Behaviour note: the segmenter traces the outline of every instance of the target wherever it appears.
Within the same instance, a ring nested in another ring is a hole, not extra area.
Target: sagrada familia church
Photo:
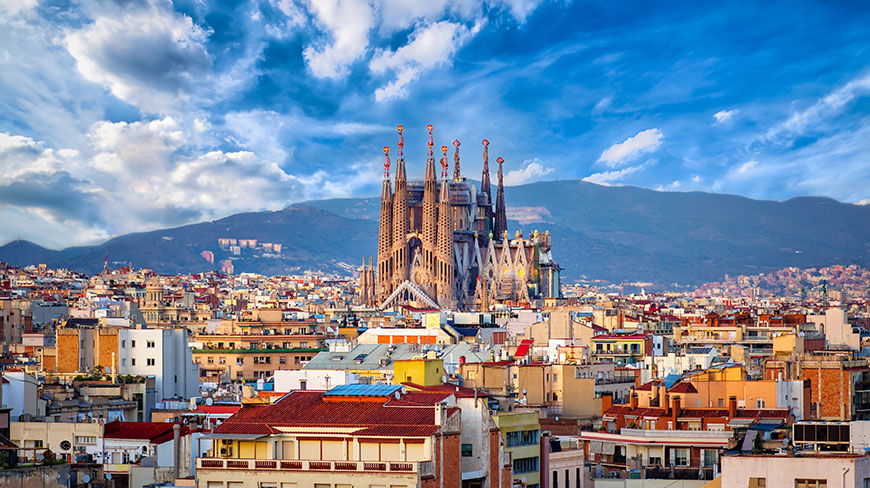
[[[435,158],[433,152],[433,126],[428,126],[428,154],[424,181],[407,180],[403,148],[403,128],[400,124],[397,156],[395,164],[395,192],[390,179],[389,147],[384,147],[385,158],[381,205],[377,261],[375,266],[371,259],[360,268],[358,301],[361,305],[383,309],[405,305],[426,309],[487,310],[496,303],[529,303],[534,300],[560,297],[560,268],[552,258],[550,234],[536,232],[525,239],[519,231],[511,238],[508,233],[503,180],[503,159],[498,157],[497,196],[492,198],[488,157],[488,140],[483,140],[483,167],[480,191],[461,175],[459,153],[460,141],[452,142],[455,148],[452,180],[448,176],[447,146],[442,146],[441,179],[437,179]]]

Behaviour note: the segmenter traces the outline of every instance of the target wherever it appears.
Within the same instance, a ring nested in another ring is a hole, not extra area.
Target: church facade
[[[403,152],[404,147],[403,126],[398,126],[399,138],[395,169],[395,189],[390,177],[389,147],[384,146],[385,160],[381,202],[377,262],[370,257],[359,270],[358,301],[361,305],[383,309],[407,304],[415,307],[462,310],[487,310],[496,303],[528,303],[537,299],[560,297],[559,266],[552,258],[550,234],[535,232],[527,238],[517,231],[512,237],[508,234],[503,179],[503,159],[498,157],[497,194],[492,199],[488,155],[489,141],[483,140],[483,168],[480,191],[461,175],[458,141],[454,141],[453,174],[448,178],[448,146],[442,146],[440,181],[436,175],[436,163],[433,148],[433,127],[428,125],[428,152],[424,179],[420,181],[408,180]]]

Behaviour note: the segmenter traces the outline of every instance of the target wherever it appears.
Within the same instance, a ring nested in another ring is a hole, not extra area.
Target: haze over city
[[[95,243],[122,234],[214,219],[242,211],[276,209],[307,199],[377,195],[383,144],[395,147],[395,125],[404,123],[412,174],[422,175],[427,123],[436,126],[436,147],[458,138],[463,142],[463,169],[474,179],[480,174],[480,139],[489,139],[495,156],[505,157],[505,186],[555,179],[581,179],[601,185],[632,185],[664,191],[702,191],[778,200],[804,195],[826,196],[852,204],[870,200],[870,126],[868,122],[870,15],[865,5],[809,2],[765,2],[752,5],[629,2],[617,4],[535,0],[402,2],[332,1],[167,2],[143,1],[3,2],[0,14],[0,242],[21,238],[52,248]]]

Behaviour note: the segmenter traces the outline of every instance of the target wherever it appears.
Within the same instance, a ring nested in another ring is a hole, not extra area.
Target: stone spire
[[[392,239],[392,215],[393,197],[389,173],[390,163],[388,146],[384,146],[385,159],[384,168],[384,176],[382,190],[379,232],[377,270],[377,288],[375,292],[379,301],[384,300],[391,292],[391,280],[392,268],[391,261]]]
[[[437,301],[441,307],[448,308],[455,306],[454,287],[454,265],[453,242],[453,229],[449,183],[447,179],[447,147],[443,145],[442,170],[442,179],[439,205],[437,247]]]
[[[488,149],[489,141],[485,139],[481,142],[484,147],[483,154],[483,167],[481,179],[481,192],[486,194],[489,202],[492,203],[491,192],[491,188],[490,175],[488,163]]]
[[[494,227],[494,233],[497,239],[502,239],[507,230],[507,226],[504,191],[503,178],[503,158],[499,157],[497,158],[498,168],[497,193],[496,206],[496,213]]]
[[[433,152],[433,127],[430,123],[427,127],[429,136],[428,141],[428,156],[426,166],[423,200],[422,233],[422,247],[424,268],[423,287],[431,293],[435,278],[435,271],[436,267],[435,258],[437,227],[437,183],[434,157]]]
[[[454,181],[461,181],[461,176],[460,163],[459,150],[460,142],[454,139],[453,144],[455,148],[454,161],[454,173],[453,177]]]
[[[409,279],[409,255],[407,241],[407,236],[409,228],[409,216],[407,183],[403,153],[403,126],[399,125],[398,130],[399,134],[398,155],[396,163],[396,185],[393,200],[392,229],[392,263],[393,267],[392,282],[394,288]]]

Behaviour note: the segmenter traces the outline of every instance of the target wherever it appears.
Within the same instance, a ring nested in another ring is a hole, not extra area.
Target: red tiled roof
[[[241,407],[241,405],[201,405],[197,406],[196,410],[190,412],[190,413],[207,414],[232,414],[237,412]]]
[[[645,407],[631,408],[630,406],[622,405],[617,405],[611,407],[604,412],[605,415],[616,415],[633,416],[660,417],[666,415],[666,409],[662,408],[649,408]]]
[[[694,387],[692,383],[684,382],[680,382],[669,389],[668,391],[672,393],[698,393],[697,389]]]
[[[639,386],[635,389],[638,391],[650,391],[655,387],[657,387],[660,382],[660,380],[653,380],[649,382]]]
[[[457,398],[473,398],[475,395],[475,390],[471,388],[458,386],[450,384],[445,384],[425,386],[410,382],[407,382],[402,384],[413,390],[416,390],[428,392],[441,392],[451,394]],[[488,396],[485,392],[477,392],[477,396],[483,398]]]
[[[216,428],[214,432],[218,434],[229,433],[268,434],[278,432],[275,427],[353,427],[372,429],[378,428],[379,435],[416,435],[422,432],[428,432],[435,427],[435,409],[431,406],[438,394],[415,392],[408,393],[400,400],[375,401],[343,400],[332,399],[327,402],[323,401],[323,392],[298,390],[290,393],[275,403],[268,405],[246,405]],[[457,413],[458,408],[448,408],[448,416]]]
[[[160,444],[173,438],[173,427],[174,423],[162,422],[123,422],[116,420],[105,425],[104,438],[119,439],[132,439],[147,440],[151,443]],[[190,430],[187,426],[181,425],[181,429],[180,434],[183,436],[189,434]]]

